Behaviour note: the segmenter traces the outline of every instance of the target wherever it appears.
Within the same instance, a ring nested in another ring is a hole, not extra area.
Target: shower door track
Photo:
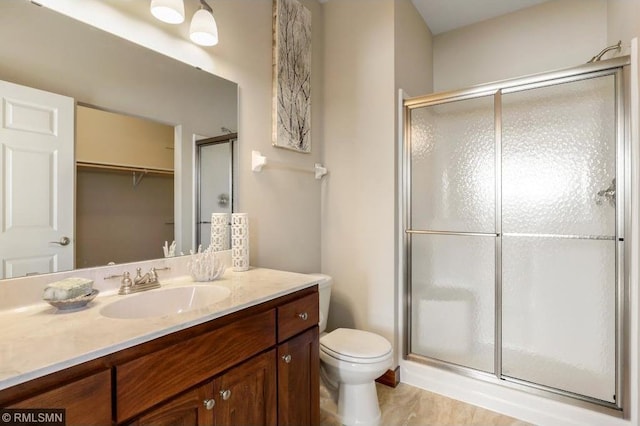
[[[430,365],[459,374],[557,400],[623,418],[623,407],[628,407],[629,387],[627,375],[629,370],[628,349],[629,334],[628,319],[629,266],[625,260],[630,244],[624,233],[630,228],[630,166],[628,140],[628,67],[630,60],[628,56],[586,64],[574,68],[544,73],[447,92],[407,99],[403,103],[404,127],[404,139],[401,160],[403,211],[403,234],[405,298],[405,310],[404,357],[409,360]],[[595,235],[502,233],[502,170],[502,111],[501,98],[502,94],[598,77],[615,74],[616,119],[616,176],[620,188],[616,211],[615,235]],[[567,391],[502,375],[502,258],[502,236],[616,241],[615,269],[616,273],[615,318],[616,355],[615,380],[616,397],[614,403]],[[494,96],[495,128],[496,232],[458,232],[411,228],[411,155],[409,137],[411,109],[468,99],[477,98],[484,96]],[[495,237],[495,333],[494,372],[492,373],[421,355],[411,353],[410,339],[412,323],[411,312],[411,237],[420,234],[458,236]]]

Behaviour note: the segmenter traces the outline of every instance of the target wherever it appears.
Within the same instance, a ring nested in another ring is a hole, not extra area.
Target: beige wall
[[[165,242],[174,240],[173,225],[173,176],[148,174],[134,187],[132,173],[126,173],[83,168],[78,168],[76,180],[76,245],[75,260],[78,268],[106,265],[110,262],[121,263],[152,259],[156,259],[162,256],[162,248]]]
[[[640,36],[640,1],[626,0],[607,0],[607,45],[612,45],[622,40],[622,54],[630,54],[630,42],[632,38]]]
[[[128,115],[76,105],[75,161],[81,162],[166,170],[174,171],[174,127],[154,121]]]
[[[354,0],[350,1],[330,1],[324,4],[325,24],[324,119],[325,160],[330,172],[323,189],[322,200],[322,271],[334,277],[334,283],[328,327],[353,326],[378,332],[392,339],[395,318],[394,303],[394,52],[393,1]]]
[[[322,38],[323,30],[321,5],[314,0],[302,1],[312,12],[312,130],[310,155],[271,147],[272,52],[271,47],[272,33],[271,0],[226,0],[215,4],[233,9],[228,16],[238,25],[229,36],[229,61],[234,67],[231,79],[238,82],[240,89],[239,137],[240,165],[239,187],[240,209],[249,213],[250,227],[251,263],[260,266],[302,272],[317,272],[320,268],[320,193],[322,182],[315,179],[312,173],[290,170],[283,167],[266,167],[259,174],[251,171],[251,150],[258,150],[272,162],[286,163],[292,167],[313,170],[314,163],[322,163],[322,124],[323,120],[322,99]]]
[[[401,89],[410,96],[419,96],[433,91],[433,49],[432,34],[417,10],[410,0],[398,0],[394,2],[395,77],[396,89]]]
[[[607,0],[563,0],[546,2],[539,5],[438,35],[434,39],[434,88],[436,92],[462,88],[478,84],[578,65],[586,62],[607,45]]]
[[[325,2],[324,134],[326,162],[331,171],[322,192],[322,271],[335,278],[328,327],[349,326],[375,331],[395,342],[398,335],[395,326],[397,318],[395,304],[397,295],[395,230],[396,222],[396,93],[398,88],[422,93],[431,89],[431,34],[410,1],[359,0]]]

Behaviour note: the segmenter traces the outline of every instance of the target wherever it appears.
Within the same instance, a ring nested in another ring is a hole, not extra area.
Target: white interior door
[[[73,210],[74,164],[74,99],[7,82],[0,81],[0,234],[0,278],[6,278],[72,269],[74,254],[74,214]]]

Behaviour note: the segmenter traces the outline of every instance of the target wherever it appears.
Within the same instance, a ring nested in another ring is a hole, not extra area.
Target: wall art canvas
[[[306,153],[311,152],[311,79],[311,12],[297,0],[274,0],[273,5],[273,145]]]

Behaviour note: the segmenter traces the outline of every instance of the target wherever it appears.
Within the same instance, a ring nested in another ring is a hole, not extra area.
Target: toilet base
[[[350,384],[340,383],[339,389],[338,408],[338,414],[343,425],[348,426],[379,426],[381,417],[375,383],[371,382],[362,384]]]

